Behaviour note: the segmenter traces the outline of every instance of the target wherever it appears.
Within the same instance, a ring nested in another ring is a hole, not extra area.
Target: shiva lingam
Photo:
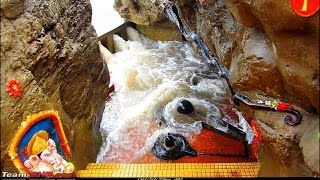
[[[168,133],[164,134],[161,134],[157,139],[152,149],[152,153],[157,157],[161,159],[168,160],[175,160],[180,158],[184,156],[190,156],[194,157],[197,156],[197,152],[193,149],[190,146],[186,138],[179,134],[173,133]]]

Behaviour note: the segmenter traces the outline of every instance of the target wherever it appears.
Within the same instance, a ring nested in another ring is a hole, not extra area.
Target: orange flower
[[[10,80],[7,85],[7,91],[8,91],[10,96],[14,98],[19,97],[22,93],[23,92],[21,83],[17,80]]]

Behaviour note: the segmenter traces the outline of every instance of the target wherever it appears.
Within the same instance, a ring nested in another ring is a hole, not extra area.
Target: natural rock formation
[[[1,159],[2,165],[6,158],[8,146],[20,124],[29,115],[51,109],[58,111],[61,118],[63,126],[72,154],[72,161],[77,169],[84,169],[89,162],[94,162],[100,145],[98,136],[96,137],[91,127],[99,125],[104,105],[104,95],[107,90],[109,82],[109,74],[107,66],[100,56],[100,54],[95,31],[91,25],[91,8],[89,0],[51,0],[47,1],[35,0],[6,0],[1,2],[1,128]],[[23,92],[21,96],[15,99],[9,96],[7,90],[7,82],[12,79],[19,80],[22,84]]]
[[[144,1],[120,0],[116,0],[114,5],[115,9],[119,12],[121,16],[129,21],[133,21],[141,25],[148,25],[151,23],[158,21],[162,19],[165,19],[165,16],[162,11],[162,7],[160,6],[161,2],[162,1],[156,0],[151,0],[148,4]]]
[[[166,21],[164,22],[156,23],[149,25],[137,25],[137,27],[136,27],[138,31],[146,36],[151,39],[155,40],[168,41],[172,40],[183,41],[183,35],[177,29],[175,24],[171,22]]]
[[[254,110],[243,105],[239,106],[247,119],[257,121],[263,131],[265,147],[269,147],[271,156],[279,165],[280,169],[278,175],[283,176],[309,176],[313,173],[319,175],[319,141],[317,132],[319,125],[319,70],[319,13],[308,18],[297,16],[290,5],[290,1],[264,0],[255,1],[251,0],[171,0],[178,6],[187,25],[200,36],[214,55],[228,68],[232,84],[237,91],[249,96],[254,99],[274,99],[287,102],[302,112],[303,116],[302,123],[295,127],[288,126],[284,122],[285,113]],[[123,17],[138,24],[153,24],[166,21],[159,8],[150,8],[156,5],[162,6],[165,0],[142,0],[137,2],[122,0],[116,0],[115,7]]]

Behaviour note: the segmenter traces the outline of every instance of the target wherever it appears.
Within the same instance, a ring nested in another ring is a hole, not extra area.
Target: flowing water
[[[150,151],[157,137],[164,132],[176,132],[190,138],[192,134],[199,134],[202,128],[199,122],[202,121],[225,132],[224,127],[217,124],[215,118],[221,119],[247,132],[246,140],[251,143],[253,135],[250,127],[239,112],[232,106],[225,85],[215,72],[202,62],[202,58],[193,49],[190,44],[174,41],[167,42],[153,41],[144,37],[133,29],[128,27],[128,41],[123,40],[120,36],[114,35],[116,53],[112,55],[107,52],[104,55],[109,67],[111,82],[115,87],[115,92],[110,95],[110,99],[107,101],[100,127],[101,132],[105,141],[101,148],[96,162],[120,162],[127,163],[134,162]],[[178,113],[176,109],[181,100],[188,100],[193,104],[195,111],[188,115]]]

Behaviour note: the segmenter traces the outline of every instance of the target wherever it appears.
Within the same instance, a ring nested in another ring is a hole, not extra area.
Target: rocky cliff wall
[[[228,69],[232,84],[236,90],[254,99],[271,99],[285,101],[301,111],[303,115],[302,123],[295,127],[288,126],[283,121],[285,113],[254,110],[243,105],[239,107],[247,119],[257,121],[263,132],[265,146],[269,148],[273,163],[278,163],[280,168],[276,170],[279,176],[310,176],[314,174],[319,174],[319,141],[318,137],[319,123],[319,29],[319,13],[308,18],[297,16],[290,5],[290,1],[266,0],[171,0],[178,6],[187,25],[200,36],[210,50],[222,63]],[[116,0],[115,7],[121,16],[140,25],[153,25],[168,21],[162,11],[166,0],[142,0],[138,1]],[[269,169],[274,167],[263,166]]]
[[[1,0],[1,126],[1,162],[5,162],[8,147],[22,121],[26,120],[26,116],[45,110],[53,109],[59,112],[63,126],[72,154],[72,161],[78,169],[84,169],[89,162],[94,162],[99,148],[99,122],[101,118],[104,106],[104,95],[107,90],[109,82],[109,74],[107,66],[100,56],[96,35],[91,23],[91,8],[89,0],[50,0],[46,1],[36,0]],[[12,98],[7,91],[7,81],[15,79],[21,82],[23,91],[20,97]]]

